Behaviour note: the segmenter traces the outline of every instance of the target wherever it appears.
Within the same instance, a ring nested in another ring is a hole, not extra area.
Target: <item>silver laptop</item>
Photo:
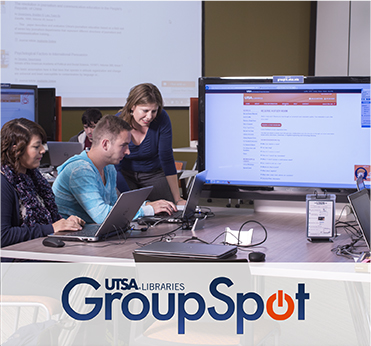
[[[185,220],[189,220],[193,218],[195,213],[196,208],[198,204],[200,196],[202,192],[203,186],[206,180],[207,170],[206,170],[197,174],[194,179],[188,198],[183,210],[179,210],[171,215],[156,215],[152,217],[144,217],[140,220],[149,224],[153,224],[157,222],[179,223]]]
[[[347,196],[352,208],[358,223],[364,239],[369,251],[370,249],[370,198],[369,193],[367,189],[363,189]]]
[[[72,156],[80,154],[84,148],[82,143],[78,142],[66,142],[48,141],[47,143],[50,161],[50,165],[54,167],[58,167],[59,166]]]
[[[121,193],[113,207],[102,224],[86,224],[82,230],[74,232],[68,231],[58,232],[47,236],[51,237],[58,238],[65,240],[73,240],[94,242],[105,239],[111,236],[121,234],[130,228],[130,223],[141,206],[146,199],[153,188],[152,186]]]

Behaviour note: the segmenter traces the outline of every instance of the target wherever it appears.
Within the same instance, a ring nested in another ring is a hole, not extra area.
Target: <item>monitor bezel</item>
[[[197,164],[199,172],[205,170],[205,134],[206,130],[205,125],[205,85],[210,84],[268,84],[274,84],[274,76],[254,76],[252,77],[199,77],[199,120],[198,131],[199,129],[198,144]],[[370,84],[370,76],[293,76],[294,77],[303,78],[303,83],[291,83],[294,84]],[[276,186],[274,184],[254,185],[238,185],[206,184],[204,185],[210,189],[215,188],[219,190],[225,188],[232,190],[237,188],[241,188],[245,190],[273,190]],[[326,188],[322,187],[318,189],[324,189],[335,192],[339,191],[353,191],[353,189],[339,187],[338,189],[333,187]],[[304,188],[293,185],[284,186],[285,187],[297,189]],[[311,185],[306,188],[314,189]],[[354,191],[356,188],[356,181],[354,185]],[[282,186],[278,186],[280,188],[284,188]]]
[[[34,90],[34,98],[35,96],[34,104],[35,108],[34,113],[34,122],[38,123],[38,87],[37,85],[21,84],[1,83],[1,90],[10,89],[30,89]]]

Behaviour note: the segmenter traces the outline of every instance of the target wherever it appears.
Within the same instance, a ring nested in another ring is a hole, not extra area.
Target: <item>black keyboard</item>
[[[169,215],[168,213],[164,212],[159,213],[154,216],[155,217],[167,219],[168,218],[174,219],[179,218],[181,218],[183,214],[183,211],[179,211],[179,210]]]

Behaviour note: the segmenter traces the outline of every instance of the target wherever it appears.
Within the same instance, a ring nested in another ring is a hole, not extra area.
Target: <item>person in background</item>
[[[102,223],[105,219],[114,205],[118,197],[116,186],[116,179],[117,173],[114,165],[118,164],[125,156],[130,153],[128,146],[131,139],[131,129],[130,125],[120,118],[114,115],[105,115],[97,124],[93,134],[93,140],[91,149],[69,159],[63,164],[57,168],[58,175],[53,185],[53,189],[56,199],[57,205],[62,216],[77,215],[88,223]],[[177,209],[173,203],[163,200],[151,202],[145,202],[136,214],[135,219],[141,216],[152,216],[156,213],[163,212],[170,214]]]
[[[83,130],[81,131],[76,135],[70,138],[69,142],[79,142],[83,144],[84,145],[84,149],[90,149],[92,142],[92,135],[96,125],[98,121],[102,118],[102,114],[100,110],[96,108],[89,108],[83,113],[82,118]]]
[[[40,237],[46,236],[51,233],[66,230],[76,231],[81,229],[85,222],[76,216],[71,216],[66,219],[62,218],[58,211],[54,196],[50,185],[37,169],[45,150],[44,146],[47,138],[45,131],[41,126],[25,118],[11,120],[4,124],[1,130],[1,247]]]
[[[131,89],[125,105],[119,112],[118,116],[130,124],[132,128],[131,135],[131,141],[129,145],[130,152],[116,167],[118,173],[117,177],[117,188],[122,192],[125,188],[125,181],[131,189],[135,189],[150,186],[154,187],[149,197],[149,200],[165,199],[180,205],[184,205],[186,201],[180,196],[177,172],[173,155],[172,142],[172,130],[170,118],[163,108],[163,100],[160,92],[155,85],[148,83],[144,83],[136,86]]]

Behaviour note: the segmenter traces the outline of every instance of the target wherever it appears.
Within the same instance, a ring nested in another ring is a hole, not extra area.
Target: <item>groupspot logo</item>
[[[109,280],[105,279],[105,287],[108,292],[101,295],[98,291],[102,285],[94,279],[87,277],[80,277],[72,280],[64,287],[62,294],[62,305],[67,314],[75,320],[86,321],[95,318],[104,308],[105,320],[112,320],[112,307],[115,301],[121,301],[121,312],[128,320],[137,321],[144,319],[151,312],[153,317],[160,321],[167,321],[177,315],[178,327],[178,334],[185,334],[185,320],[196,321],[206,314],[216,321],[225,321],[234,317],[236,321],[236,334],[244,334],[244,321],[255,321],[259,319],[265,310],[272,319],[280,321],[286,320],[292,316],[296,307],[298,320],[305,320],[305,301],[310,299],[310,294],[305,292],[305,284],[300,282],[294,298],[280,290],[268,297],[266,304],[258,293],[253,292],[237,293],[232,297],[220,291],[221,287],[230,287],[234,285],[233,281],[226,277],[219,277],[212,280],[208,288],[208,292],[212,298],[225,303],[226,307],[223,313],[218,312],[214,305],[206,307],[205,297],[196,292],[182,293],[167,293],[167,311],[162,313],[159,312],[160,296],[157,292],[151,294],[151,300],[143,293],[138,292],[139,289],[135,279],[113,279],[118,285],[109,285]],[[72,289],[80,287],[78,285],[89,285],[97,291],[97,296],[85,297],[85,304],[93,306],[90,311],[86,313],[77,312],[70,306],[70,293]],[[134,300],[139,300],[141,304],[141,311],[134,313],[129,310],[129,303]],[[191,313],[186,310],[186,302],[192,300],[197,304],[197,311]],[[255,312],[245,312],[244,303],[250,300],[255,302]],[[279,307],[286,306],[286,312],[277,314],[274,309],[275,304]],[[136,290],[125,295],[120,291],[127,291]]]

